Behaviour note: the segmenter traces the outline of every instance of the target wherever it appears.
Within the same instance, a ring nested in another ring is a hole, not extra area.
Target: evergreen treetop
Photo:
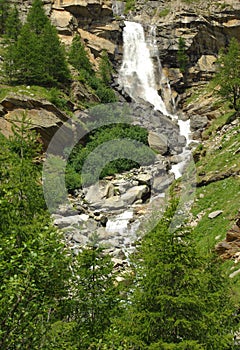
[[[220,50],[220,54],[217,63],[217,73],[215,77],[215,81],[220,87],[219,93],[228,100],[229,100],[235,110],[238,111],[240,110],[240,44],[236,38],[232,38],[226,51],[225,49]]]
[[[65,56],[65,53],[61,44],[56,30],[51,23],[44,10],[42,0],[34,0],[31,8],[29,11],[26,22],[23,26],[15,42],[10,43],[5,57],[5,71],[11,83],[12,82],[49,86],[57,85],[59,83],[68,83],[70,75]]]
[[[6,26],[5,33],[6,37],[16,41],[19,34],[22,26],[19,16],[18,10],[16,6],[15,6],[9,10],[9,12],[8,16],[6,20]]]
[[[215,259],[205,260],[196,252],[190,232],[187,228],[181,228],[174,231],[168,229],[177,206],[173,204],[168,210],[155,229],[148,233],[143,239],[136,263],[136,277],[132,295],[121,325],[123,330],[122,337],[129,340],[129,345],[134,341],[137,346],[132,349],[185,349],[224,350],[233,345],[234,313],[235,308],[231,301],[231,292],[227,278],[222,272]],[[140,341],[143,345],[139,346]]]

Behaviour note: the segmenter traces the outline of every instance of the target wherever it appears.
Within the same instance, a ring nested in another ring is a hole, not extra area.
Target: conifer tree
[[[14,126],[14,137],[9,141],[1,138],[0,161],[0,173],[1,177],[0,188],[0,278],[1,282],[0,289],[0,346],[1,350],[14,349],[40,349],[44,342],[44,335],[55,318],[55,313],[62,298],[66,296],[68,288],[69,270],[68,271],[69,262],[62,243],[59,240],[59,234],[51,224],[50,219],[45,210],[42,192],[39,182],[39,170],[33,162],[33,158],[38,150],[36,146],[35,136],[27,132],[26,119],[23,117],[23,124]]]
[[[82,251],[77,257],[76,265],[73,267],[73,271],[76,278],[75,291],[72,301],[72,315],[76,323],[75,332],[77,338],[81,349],[88,349],[91,344],[103,338],[104,334],[110,325],[111,317],[116,313],[116,309],[118,302],[117,288],[114,284],[113,265],[111,261],[110,256],[106,254],[102,248],[96,245],[92,245]]]
[[[6,27],[5,31],[6,37],[15,41],[16,41],[19,34],[22,26],[21,22],[19,18],[19,14],[16,6],[15,6],[9,10],[9,12],[8,16],[6,20]]]
[[[110,61],[106,50],[103,50],[100,61],[99,66],[99,74],[101,79],[106,86],[111,82],[111,80],[112,66]]]
[[[58,37],[56,28],[48,21],[45,25],[43,29],[42,33],[39,39],[40,43],[41,51],[41,56],[43,61],[42,66],[44,67],[42,75],[42,82],[44,83],[52,82],[56,84],[58,82],[65,83],[69,80],[70,76],[67,64],[65,57],[65,52],[63,46],[62,46]]]
[[[59,83],[68,82],[69,76],[70,76],[65,57],[65,53],[61,46],[57,33],[44,11],[42,1],[40,0],[34,0],[31,8],[29,11],[26,22],[23,26],[18,37],[17,41],[9,45],[5,58],[5,71],[10,80],[18,83],[42,85],[56,85]]]
[[[33,31],[38,35],[42,33],[45,26],[49,21],[44,9],[42,0],[34,0],[30,9],[28,13],[27,20],[27,22],[31,28],[32,32]]]
[[[134,343],[133,349],[163,350],[167,349],[218,350],[230,349],[233,344],[234,315],[234,307],[230,297],[229,282],[222,276],[222,272],[215,260],[205,261],[196,253],[187,228],[181,228],[173,232],[169,229],[172,217],[176,209],[176,205],[172,205],[167,211],[164,217],[159,223],[156,228],[144,237],[137,262],[137,277],[135,281],[135,289],[121,326],[124,331],[121,338],[128,339],[129,344]]]
[[[5,58],[5,68],[8,74],[11,78],[16,80],[21,83],[28,84],[32,84],[36,83],[41,82],[42,76],[44,70],[44,66],[41,58],[41,47],[37,36],[31,29],[30,25],[27,22],[22,28],[18,37],[17,41],[9,45],[8,52]]]
[[[232,106],[236,111],[240,111],[240,45],[236,38],[232,38],[226,52],[225,49],[220,50],[219,58],[217,61],[217,73],[215,77],[215,81],[220,87],[219,93],[225,98],[231,102]]]
[[[71,63],[73,67],[79,71],[84,70],[90,74],[94,73],[93,72],[93,69],[87,53],[82,43],[79,35],[75,35],[72,42],[69,53],[69,63]]]
[[[184,38],[180,37],[178,42],[178,46],[177,59],[181,73],[185,74],[188,62],[188,57],[186,53],[186,46]]]
[[[9,6],[9,1],[7,0],[0,0],[0,34],[5,34],[6,25],[6,21],[8,16]]]

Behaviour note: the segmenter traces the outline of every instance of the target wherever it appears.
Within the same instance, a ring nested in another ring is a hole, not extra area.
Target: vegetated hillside
[[[233,279],[238,300],[240,296],[239,260],[238,259],[240,248],[240,231],[236,223],[240,213],[240,123],[239,113],[229,108],[229,102],[218,95],[219,86],[212,82],[196,89],[188,91],[183,107],[187,113],[192,113],[195,109],[199,115],[199,120],[207,115],[211,116],[207,126],[201,130],[201,139],[193,154],[195,162],[197,175],[196,182],[196,190],[195,199],[191,211],[191,224],[198,249],[206,254],[211,250],[216,250],[225,263],[223,265],[227,272]],[[232,239],[226,241],[226,236],[232,229]]]

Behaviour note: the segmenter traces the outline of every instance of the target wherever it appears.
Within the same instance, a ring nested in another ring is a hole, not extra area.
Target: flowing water
[[[189,120],[185,121],[179,120],[177,115],[170,114],[167,109],[163,100],[157,90],[159,83],[162,90],[167,88],[167,95],[171,99],[171,103],[174,108],[174,99],[172,98],[170,85],[167,78],[163,74],[156,41],[155,28],[154,26],[151,27],[146,36],[145,35],[143,27],[140,23],[125,21],[125,25],[123,33],[123,61],[119,73],[119,86],[135,101],[140,102],[143,100],[152,104],[154,109],[159,111],[165,115],[170,116],[173,120],[177,120],[179,126],[180,134],[186,137],[186,145],[179,157],[181,160],[179,163],[172,166],[171,172],[174,173],[176,179],[180,177],[184,170],[185,161],[189,154],[188,145],[190,141],[189,135],[190,133],[190,125]],[[129,221],[132,217],[131,211],[126,211],[113,219],[109,219],[106,229],[109,232],[114,232],[125,233],[129,228]],[[154,68],[153,57],[158,63],[158,72],[156,73],[156,65]],[[156,75],[158,76],[158,85],[156,81]],[[160,197],[165,195],[161,193]]]
[[[122,66],[119,73],[119,83],[126,93],[127,93],[131,96],[133,100],[138,101],[144,100],[152,104],[154,108],[166,115],[168,114],[164,103],[157,91],[154,66],[151,56],[150,49],[145,39],[144,29],[141,24],[133,22],[126,21],[123,36],[124,47],[123,48],[123,59]]]

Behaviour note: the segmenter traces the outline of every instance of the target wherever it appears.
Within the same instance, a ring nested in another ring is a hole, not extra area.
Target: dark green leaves
[[[227,51],[221,50],[219,58],[217,62],[217,73],[215,78],[215,82],[220,85],[219,93],[224,97],[231,102],[233,108],[238,112],[240,108],[240,45],[236,38],[232,38],[229,45]]]
[[[15,42],[9,44],[8,50],[5,57],[5,71],[10,81],[25,84],[32,84],[48,86],[56,85],[59,83],[66,83],[70,76],[65,58],[64,52],[59,40],[56,29],[53,27],[44,10],[43,5],[41,0],[35,0],[28,14],[26,23],[23,26]],[[9,35],[17,37],[15,36],[18,34],[9,32]]]

